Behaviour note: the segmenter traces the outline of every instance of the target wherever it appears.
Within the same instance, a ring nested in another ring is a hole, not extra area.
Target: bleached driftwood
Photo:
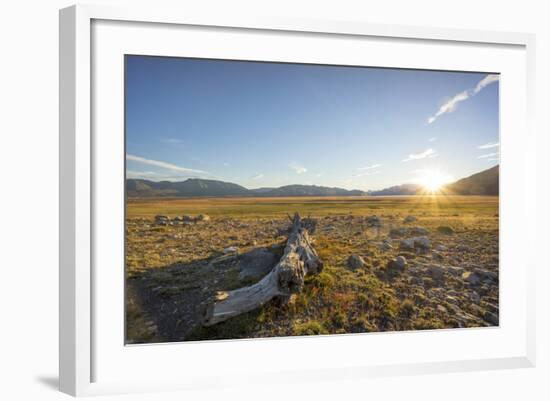
[[[256,284],[231,291],[217,293],[216,298],[206,307],[203,325],[210,326],[255,309],[276,297],[283,302],[287,302],[291,294],[300,292],[303,287],[305,274],[318,274],[322,269],[323,265],[312,245],[307,226],[297,212],[291,220],[292,224],[283,256],[271,272]]]

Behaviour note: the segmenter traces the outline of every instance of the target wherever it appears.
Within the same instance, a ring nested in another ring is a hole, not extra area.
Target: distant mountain
[[[175,182],[165,181],[157,182],[140,179],[127,179],[126,186],[128,197],[136,198],[145,197],[190,197],[209,196],[213,197],[232,196],[306,196],[350,196],[365,195],[365,192],[357,190],[347,190],[340,188],[333,188],[311,185],[290,185],[277,188],[259,188],[250,190],[237,184],[221,181],[201,179],[188,179],[182,182]]]
[[[419,193],[422,189],[421,185],[415,184],[404,184],[400,185],[394,186],[380,190],[374,191],[369,191],[367,195],[376,196],[383,196],[406,195],[415,195]]]
[[[181,182],[162,181],[158,182],[140,179],[127,179],[126,186],[127,196],[133,198],[156,197],[199,197],[250,196],[280,197],[289,196],[362,196],[366,195],[377,196],[414,195],[422,193],[422,186],[417,184],[405,184],[394,186],[380,190],[366,192],[358,190],[350,190],[334,187],[327,187],[312,185],[289,185],[276,188],[259,188],[250,190],[242,186],[232,183],[214,180],[192,178]],[[444,187],[445,193],[461,195],[499,195],[499,165],[489,169],[457,181]]]
[[[355,196],[366,195],[365,192],[358,190],[350,190],[334,187],[327,187],[312,185],[287,185],[264,192],[261,194],[267,196]]]
[[[446,186],[445,191],[451,194],[466,195],[499,195],[499,167],[498,165],[491,168],[472,175],[468,177],[464,178]]]
[[[198,179],[188,179],[182,182],[174,182],[166,181],[156,182],[147,180],[135,179],[127,179],[126,186],[127,192],[127,196],[132,197],[184,197],[207,196],[245,196],[250,194],[249,190],[237,184],[214,180]]]

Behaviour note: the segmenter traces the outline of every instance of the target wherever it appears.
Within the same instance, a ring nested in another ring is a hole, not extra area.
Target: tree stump
[[[302,220],[297,212],[291,220],[292,224],[283,255],[275,267],[256,284],[231,291],[217,293],[213,300],[206,306],[203,325],[210,326],[258,308],[272,299],[276,298],[283,303],[287,302],[291,294],[300,292],[303,287],[305,274],[317,274],[322,271],[323,265],[312,245],[308,230],[311,226],[311,219]]]

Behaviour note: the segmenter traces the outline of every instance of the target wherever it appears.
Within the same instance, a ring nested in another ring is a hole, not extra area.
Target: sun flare
[[[416,182],[423,187],[426,192],[431,193],[435,193],[440,191],[444,185],[450,183],[452,180],[452,176],[445,174],[438,170],[424,170],[419,176]]]

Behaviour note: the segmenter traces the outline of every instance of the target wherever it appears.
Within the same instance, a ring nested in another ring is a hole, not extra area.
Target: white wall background
[[[54,400],[66,398],[57,389],[58,192],[58,9],[73,4],[71,0],[2,0],[0,8],[0,217],[0,399]],[[458,3],[439,0],[335,1],[308,0],[224,1],[177,1],[157,0],[148,2],[162,8],[176,4],[190,10],[213,10],[227,14],[271,15],[348,20],[362,20],[367,22],[532,32],[537,34],[537,105],[539,209],[549,194],[544,184],[548,184],[549,170],[546,154],[549,144],[548,100],[550,61],[550,26],[545,1],[462,0]],[[550,283],[550,259],[544,248],[549,238],[550,227],[547,210],[539,210],[538,241],[537,304],[538,363],[535,369],[374,379],[357,382],[328,382],[270,389],[261,397],[265,400],[298,399],[330,400],[395,398],[431,400],[506,399],[549,400],[550,358],[549,346],[550,330],[548,307],[550,303],[547,287]],[[258,389],[252,384],[245,390],[212,391],[206,394],[190,394],[187,399],[257,399]],[[181,392],[119,397],[133,400],[182,399]],[[94,1],[118,5],[138,2],[128,0]]]

